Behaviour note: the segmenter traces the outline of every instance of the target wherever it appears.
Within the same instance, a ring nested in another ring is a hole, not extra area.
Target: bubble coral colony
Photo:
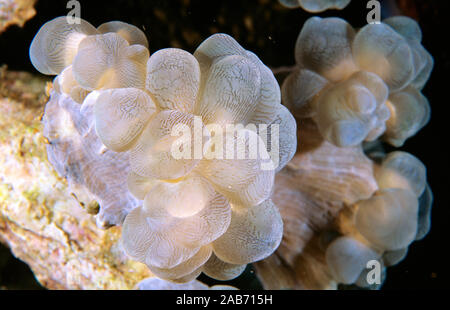
[[[412,19],[405,17],[394,17],[386,19],[380,24],[368,24],[356,32],[345,20],[337,18],[326,18],[312,17],[305,24],[298,37],[295,48],[295,56],[298,67],[283,83],[283,102],[301,118],[312,118],[327,141],[339,146],[350,146],[359,144],[365,141],[373,141],[380,137],[394,146],[402,146],[406,139],[417,133],[429,121],[430,111],[428,101],[420,92],[431,74],[433,59],[420,43],[422,36],[418,24]]]
[[[42,73],[56,76],[43,120],[49,160],[86,205],[99,205],[98,226],[122,225],[122,246],[130,257],[147,265],[155,276],[178,283],[190,283],[202,273],[219,280],[229,280],[241,275],[247,264],[255,262],[258,275],[267,288],[328,288],[340,283],[368,287],[364,277],[368,260],[380,260],[384,266],[394,265],[404,257],[411,242],[422,238],[428,231],[432,194],[426,183],[426,168],[415,156],[399,151],[386,154],[375,144],[365,143],[380,139],[399,147],[427,123],[430,112],[429,104],[421,92],[432,71],[433,59],[421,44],[421,32],[417,23],[407,17],[394,17],[356,30],[342,19],[313,17],[305,23],[295,46],[296,69],[283,81],[282,92],[273,74],[256,55],[240,46],[233,38],[225,34],[215,34],[204,41],[193,54],[174,48],[161,49],[150,56],[146,35],[134,26],[117,21],[106,23],[96,28],[82,19],[80,24],[68,24],[65,17],[58,17],[42,26],[31,44],[30,57],[34,66]],[[300,5],[312,12],[347,6],[347,1],[300,1],[281,1],[290,6]],[[229,159],[219,146],[239,142],[245,146],[245,158]],[[178,144],[171,132],[185,128],[194,134],[187,137],[190,146],[201,142],[202,152]],[[273,262],[275,252],[294,270],[289,276],[278,270],[282,265]],[[234,133],[221,140],[224,128],[231,124],[243,124]],[[251,140],[259,143],[258,156],[249,158]],[[282,280],[283,276],[300,278],[301,285]],[[279,142],[273,134],[272,127],[279,127]],[[254,130],[244,127],[250,124],[265,125]],[[174,158],[174,149],[188,156]],[[262,168],[267,163],[275,164],[271,170]],[[289,110],[300,120],[297,138],[297,122]]]
[[[149,57],[147,41],[141,31],[131,25],[115,22],[104,24],[96,29],[85,21],[78,25],[68,25],[64,16],[46,23],[36,36],[30,48],[30,56],[35,67],[44,74],[56,74],[54,98],[49,103],[60,107],[53,110],[47,107],[44,119],[49,132],[51,158],[67,159],[56,154],[68,152],[79,154],[77,165],[81,166],[81,173],[69,172],[73,178],[84,179],[81,183],[92,183],[91,192],[102,207],[100,223],[106,225],[123,223],[123,246],[129,256],[148,265],[151,271],[160,278],[187,282],[197,277],[202,271],[216,278],[227,279],[237,277],[247,264],[267,257],[277,248],[282,238],[283,224],[277,208],[270,199],[275,173],[275,169],[262,169],[263,161],[272,161],[263,141],[256,132],[245,128],[238,129],[231,139],[242,141],[247,150],[252,139],[259,139],[260,153],[257,158],[227,159],[225,154],[175,159],[171,152],[175,137],[170,135],[174,126],[183,124],[193,131],[200,129],[207,153],[219,149],[210,134],[220,135],[209,124],[221,126],[232,124],[266,124],[277,123],[286,135],[279,146],[278,170],[292,158],[296,149],[296,124],[294,118],[281,103],[280,89],[271,71],[252,53],[243,49],[234,39],[224,34],[214,35],[202,43],[193,55],[179,49],[163,49]],[[98,191],[99,172],[88,167],[99,161],[98,156],[102,156],[105,175],[100,181],[104,191],[114,190],[112,184],[120,183],[120,173],[128,172],[127,181],[129,191],[143,204],[137,207],[135,199],[125,202],[127,194],[122,187],[115,200],[106,198],[114,194]],[[73,125],[73,134],[58,133],[58,125],[52,124],[61,121],[58,114],[65,113],[68,120],[63,126],[66,132]],[[93,134],[94,127],[100,141],[110,151],[107,157]],[[67,134],[71,140],[66,147],[58,146]],[[201,116],[201,124],[195,129],[195,116]],[[124,207],[117,206],[117,201],[124,202]]]

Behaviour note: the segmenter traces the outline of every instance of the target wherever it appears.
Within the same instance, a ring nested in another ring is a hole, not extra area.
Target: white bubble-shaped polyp
[[[176,179],[184,176],[192,170],[201,160],[196,158],[194,152],[195,137],[194,133],[195,129],[194,115],[173,110],[165,110],[156,114],[150,121],[138,139],[135,145],[130,151],[130,161],[132,170],[139,175],[159,179]],[[173,128],[180,124],[184,125],[190,134],[188,142],[180,145],[181,148],[191,146],[191,151],[187,154],[186,158],[175,158],[173,155],[173,145],[181,136],[174,135]],[[201,140],[202,144],[206,143],[210,137],[202,135]],[[199,127],[201,134],[203,131],[203,125],[200,120]]]
[[[358,66],[364,70],[375,73],[383,79],[389,87],[391,91],[399,90],[409,83],[414,76],[414,72],[413,53],[408,43],[403,37],[390,27],[382,23],[380,24],[370,24],[365,26],[357,33],[353,42],[353,55]]]
[[[414,156],[408,153],[399,151],[389,153],[384,159],[376,174],[376,178],[380,189],[391,188],[401,188],[409,190],[415,193],[417,197],[420,197],[424,191],[427,183],[426,176],[426,167],[421,161]]]
[[[283,82],[281,91],[283,104],[292,111],[295,111],[295,115],[300,118],[307,118],[315,115],[315,110],[311,103],[316,95],[327,86],[328,82],[326,79],[317,73],[311,70],[300,68],[296,68]]]
[[[270,199],[256,206],[246,208],[233,205],[231,223],[226,233],[213,242],[213,250],[216,256],[221,260],[228,263],[238,265],[261,260],[272,254],[274,250],[278,247],[281,241],[283,233],[283,223],[278,209]]]
[[[383,133],[377,130],[381,125],[384,130],[384,124],[389,117],[389,111],[385,105],[388,94],[388,88],[380,78],[376,75],[368,72],[358,71],[342,83],[336,84],[324,92],[317,101],[317,112],[314,117],[321,133],[327,140],[338,146],[351,146],[359,144],[370,137],[373,140]],[[376,130],[377,135],[370,136]]]
[[[187,113],[192,113],[196,102],[200,84],[200,68],[197,60],[193,55],[180,49],[170,48],[157,51],[148,61],[147,66],[146,88],[155,98],[159,107],[163,110],[168,109],[181,111]]]
[[[209,259],[204,265],[202,269],[203,273],[215,279],[223,281],[231,280],[236,278],[242,274],[246,268],[246,264],[240,265],[233,264],[227,263],[221,260],[213,253]]]
[[[404,37],[409,40],[413,40],[418,42],[422,42],[422,32],[417,22],[410,18],[405,16],[393,16],[395,17],[390,17],[383,20],[383,23],[388,25]]]
[[[255,110],[249,122],[253,124],[268,124],[274,122],[278,115],[281,107],[281,92],[276,79],[271,70],[265,65],[262,62],[255,54],[247,50],[245,54],[259,69],[260,75],[260,90],[258,102]]]
[[[98,32],[92,25],[81,18],[79,24],[69,24],[66,16],[61,16],[47,22],[41,27],[31,43],[30,50],[30,56],[31,62],[36,69],[43,74],[54,75],[58,74],[67,67],[71,65],[74,58],[78,50],[78,46],[82,40],[88,36],[97,34]]]
[[[416,235],[418,218],[418,202],[417,197],[412,191],[398,188],[382,189],[372,197],[367,200],[361,201],[357,203],[358,209],[355,218],[355,226],[362,235],[374,245],[384,250],[396,250],[407,247],[414,239]]]
[[[297,63],[303,63],[305,68],[316,72],[327,79],[333,82],[339,81],[351,75],[357,68],[353,61],[352,50],[352,42],[355,35],[354,29],[345,20],[338,18],[329,18],[323,19],[318,17],[314,17],[307,20],[298,36],[295,48],[295,55]]]
[[[326,261],[330,271],[336,281],[345,284],[351,284],[355,282],[366,267],[368,262],[372,260],[376,260],[380,257],[375,251],[359,241],[351,237],[344,236],[336,239],[327,247],[325,255]]]
[[[127,178],[127,180],[128,190],[137,198],[141,200],[143,200],[148,192],[156,185],[161,181],[157,179],[145,177],[139,175],[133,172],[130,172]]]
[[[73,70],[74,76],[78,83],[85,88],[91,90],[113,88],[127,88],[129,87],[143,89],[145,84],[146,63],[149,57],[149,51],[143,45],[130,45],[124,38],[117,34],[109,32],[110,33],[89,36],[82,40],[78,48],[78,51],[73,61]]]
[[[383,138],[394,146],[399,147],[403,145],[408,138],[414,135],[429,122],[431,113],[429,103],[426,97],[422,95],[419,91],[412,87],[409,87],[401,91],[392,94],[387,102],[387,106],[390,108],[391,116],[386,124],[387,128]]]
[[[160,278],[168,280],[176,280],[190,275],[198,270],[202,266],[206,263],[211,256],[212,250],[210,246],[203,246],[194,256],[182,263],[172,268],[168,269],[160,268],[152,266],[148,266],[152,273]]]
[[[79,24],[69,24],[65,15],[54,19],[44,24],[40,29],[32,41],[29,52],[31,61],[34,67],[43,74],[54,75],[61,73],[66,67],[70,66],[78,50],[80,42],[89,35],[95,35],[99,32],[89,23],[81,19]]]
[[[76,102],[81,104],[89,93],[89,91],[78,84],[73,75],[71,64],[63,70],[60,74],[57,79],[57,83],[59,87],[61,92],[69,96]]]
[[[244,206],[254,206],[259,204],[270,197],[274,183],[275,167],[269,155],[261,138],[253,131],[244,128],[231,133],[224,132],[226,136],[223,140],[223,150],[221,150],[220,158],[204,159],[200,162],[199,172],[209,180],[217,190],[228,198],[232,203]],[[209,148],[218,148],[218,145],[211,144]]]
[[[261,80],[259,71],[255,64],[242,56],[232,55],[219,60],[212,65],[205,86],[202,98],[194,111],[195,114],[201,115],[205,124],[214,123],[226,124],[233,123],[241,123],[246,124],[250,119],[252,115],[255,111],[258,100]]]
[[[149,46],[148,41],[144,32],[137,27],[133,25],[119,21],[112,21],[101,24],[97,29],[101,34],[112,32],[117,34],[124,38],[131,45],[137,44],[145,46],[148,50]]]
[[[226,56],[235,55],[239,55],[243,56],[245,54],[245,50],[230,36],[226,34],[220,33],[211,36],[205,40],[201,43],[193,54],[199,62],[201,71],[202,84],[203,86],[205,82],[208,77],[208,72],[211,66],[216,59],[224,58],[222,57]]]
[[[135,142],[142,132],[152,116],[156,113],[157,109],[151,98],[143,91],[136,88],[118,88],[100,91],[94,107],[96,131],[105,146],[114,151],[119,152],[128,150]]]
[[[275,166],[275,172],[279,172],[292,159],[296,152],[297,148],[297,124],[295,119],[286,107],[280,105],[275,118],[268,126],[262,126],[258,127],[258,134],[262,139],[265,144],[268,151]]]

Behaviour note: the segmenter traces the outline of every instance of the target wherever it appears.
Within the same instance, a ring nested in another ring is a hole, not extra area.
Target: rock
[[[35,16],[36,12],[34,7],[36,0],[0,0],[0,33],[4,31],[7,28],[12,25],[17,25],[21,28],[25,22]]]
[[[8,71],[3,67],[0,71],[0,241],[9,247],[15,256],[29,265],[39,282],[45,287],[51,289],[133,289],[140,280],[151,276],[146,266],[128,259],[121,249],[119,241],[121,233],[120,227],[113,227],[107,230],[103,230],[97,227],[94,217],[88,214],[68,190],[66,181],[60,178],[48,161],[45,148],[47,141],[42,135],[42,126],[40,119],[48,97],[44,92],[47,81],[26,73]]]

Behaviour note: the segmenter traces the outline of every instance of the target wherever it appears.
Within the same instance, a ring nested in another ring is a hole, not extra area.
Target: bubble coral
[[[422,36],[420,28],[415,21],[407,17],[398,16],[389,18],[378,24],[369,24],[358,30],[353,29],[345,20],[338,18],[327,18],[311,17],[304,25],[298,37],[295,48],[297,67],[282,84],[283,103],[291,108],[299,118],[313,118],[324,138],[338,146],[352,146],[367,141],[373,141],[380,137],[396,147],[403,145],[405,140],[417,133],[429,121],[430,111],[428,102],[421,92],[432,71],[434,60],[421,44]]]
[[[287,109],[280,104],[280,89],[271,71],[252,53],[244,49],[230,36],[223,34],[213,35],[202,43],[193,55],[182,50],[170,48],[161,50],[149,57],[148,44],[141,31],[133,26],[118,22],[105,23],[96,29],[85,21],[78,25],[69,25],[62,16],[45,24],[35,37],[30,48],[30,56],[36,68],[44,74],[60,74],[54,81],[55,96],[63,96],[56,101],[66,100],[81,103],[72,115],[83,114],[92,119],[87,131],[79,130],[78,135],[84,137],[95,128],[97,137],[106,148],[96,153],[108,152],[129,161],[129,173],[126,181],[130,192],[143,203],[129,211],[123,223],[122,235],[123,247],[129,256],[148,265],[151,271],[159,277],[177,282],[189,282],[197,277],[202,271],[213,277],[225,280],[239,276],[246,264],[265,258],[277,248],[282,238],[283,224],[277,208],[270,199],[275,174],[291,159],[296,149],[296,122]],[[187,129],[194,134],[187,139],[194,147],[188,150],[185,144],[177,144],[180,138],[171,134],[178,129]],[[243,145],[245,152],[243,159],[236,157],[235,145]],[[259,146],[256,158],[250,156],[251,143],[256,141]],[[199,155],[195,153],[196,140],[199,134],[203,152]],[[235,124],[243,125],[233,132],[219,130]],[[278,141],[271,128],[277,128],[283,135]],[[174,158],[174,150],[184,151],[182,158]],[[119,171],[116,181],[123,181],[123,170]],[[85,141],[79,141],[72,147],[78,150]],[[90,152],[88,146],[84,145],[79,152]],[[46,121],[51,123],[58,121],[47,116]],[[234,156],[230,160],[227,152],[231,149]],[[121,224],[120,219],[115,219],[112,224]],[[226,146],[221,149],[221,136]],[[263,140],[264,135],[272,138]]]
[[[134,209],[126,218],[123,228],[124,247],[129,255],[147,264],[152,272],[161,278],[185,282],[194,278],[202,271],[217,278],[226,279],[237,276],[243,269],[242,265],[265,258],[277,248],[282,236],[282,222],[276,206],[269,200],[274,178],[274,170],[264,170],[261,165],[262,161],[270,158],[264,147],[258,159],[227,159],[225,153],[216,158],[196,158],[194,153],[189,158],[177,160],[168,155],[171,150],[170,132],[176,124],[185,124],[194,133],[195,125],[194,115],[201,116],[204,123],[198,126],[206,142],[211,141],[209,125],[270,123],[276,121],[278,116],[284,112],[280,128],[290,128],[290,144],[279,146],[287,156],[280,159],[282,166],[292,157],[296,148],[295,121],[280,103],[280,96],[276,81],[271,73],[255,55],[242,49],[230,36],[217,34],[204,41],[193,55],[178,49],[164,49],[153,54],[148,61],[146,87],[149,95],[139,102],[153,102],[158,112],[134,113],[140,117],[148,116],[146,128],[133,125],[137,117],[116,116],[115,111],[125,110],[113,106],[122,104],[116,95],[103,101],[101,93],[96,104],[96,122],[99,135],[107,146],[115,144],[102,137],[116,130],[111,119],[120,119],[129,125],[118,124],[117,128],[136,128],[130,131],[141,135],[137,138],[132,135],[120,140],[129,147],[132,172],[129,184],[131,192],[135,192],[135,184],[150,184],[144,191],[140,185],[137,189],[141,198],[146,191],[143,207]],[[243,128],[230,137],[236,141],[240,140],[247,147],[253,138],[260,139],[256,132]],[[208,144],[208,152],[220,145],[212,143]],[[108,92],[117,93],[123,90],[113,90]],[[111,137],[120,138],[115,133]]]
[[[420,204],[419,199],[424,193],[426,186],[426,170],[424,166],[416,157],[404,152],[397,151],[387,154],[380,163],[375,165],[374,175],[378,188],[370,198],[356,202],[352,208],[350,217],[351,229],[347,227],[349,233],[331,242],[326,251],[326,259],[331,272],[340,283],[349,284],[356,282],[365,268],[366,263],[372,259],[377,260],[386,255],[385,265],[393,265],[403,258],[409,245],[415,240],[420,239],[419,226],[423,225],[420,216],[419,208],[425,210],[429,208],[428,202]],[[349,256],[353,257],[354,261],[342,259]],[[401,253],[400,257],[393,257]]]
[[[278,0],[282,5],[289,8],[296,8],[301,7],[305,10],[309,12],[315,13],[324,11],[328,9],[343,9],[349,4],[351,0]]]
[[[266,288],[273,289],[291,288],[322,289],[338,288],[338,284],[354,285],[365,288],[379,288],[386,276],[386,268],[400,262],[406,255],[409,246],[413,241],[422,239],[429,231],[432,194],[426,183],[426,168],[416,157],[405,152],[397,151],[386,154],[380,150],[363,149],[362,145],[347,147],[338,147],[324,139],[312,120],[304,120],[299,136],[299,151],[284,169],[276,177],[274,193],[272,198],[279,208],[284,224],[283,240],[275,254],[264,260],[255,264],[258,275]],[[366,264],[373,260],[379,264],[381,280],[376,284],[368,282],[367,273],[373,269]]]

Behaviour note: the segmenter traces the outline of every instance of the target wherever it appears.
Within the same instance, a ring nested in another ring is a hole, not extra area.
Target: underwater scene
[[[447,255],[449,207],[449,165],[446,111],[449,53],[448,0],[195,0],[0,0],[0,290],[245,290],[362,290],[449,289]],[[253,295],[242,304],[271,304],[271,295]],[[181,299],[178,304],[208,304],[209,300]]]

